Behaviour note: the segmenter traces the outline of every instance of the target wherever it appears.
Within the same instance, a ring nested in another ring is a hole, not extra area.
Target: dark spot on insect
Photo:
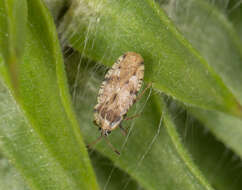
[[[118,66],[118,69],[121,69],[121,66]]]
[[[113,116],[110,126],[111,128],[115,126],[115,124],[119,123],[121,121],[122,117],[117,115],[113,115]]]
[[[97,124],[96,120],[93,120],[93,124],[96,125],[97,125]]]
[[[131,90],[130,92],[131,96],[133,94],[137,94],[138,92],[139,91]]]
[[[109,77],[107,77],[103,80],[107,82],[110,81],[111,78]]]
[[[114,102],[117,96],[117,94],[114,94],[112,101],[113,99],[113,103]]]
[[[109,130],[106,131],[104,131],[104,135],[107,136],[112,132]]]
[[[140,61],[140,65],[144,65],[144,61],[142,61],[141,63]]]
[[[108,108],[104,108],[103,110],[102,108],[101,115],[103,119],[104,119],[106,115],[107,109]]]
[[[101,108],[100,106],[99,106],[95,108],[94,111],[95,112],[99,112]]]
[[[111,110],[110,110],[106,112],[106,119],[109,121],[113,121],[114,116],[115,116],[113,111]]]
[[[98,129],[100,132],[101,128],[101,127],[99,127]]]
[[[113,117],[112,125],[113,125],[121,120],[121,116],[119,116],[117,115]]]

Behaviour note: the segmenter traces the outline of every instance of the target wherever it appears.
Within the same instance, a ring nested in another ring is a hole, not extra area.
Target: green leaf
[[[138,102],[138,105],[134,106],[128,116],[134,115],[136,111],[142,113],[140,117],[134,120],[127,122],[124,121],[122,125],[126,128],[130,125],[129,133],[126,137],[122,136],[119,129],[113,131],[109,138],[110,142],[121,152],[121,157],[117,156],[109,147],[104,140],[92,148],[104,155],[113,161],[113,164],[126,172],[140,184],[143,188],[148,190],[159,189],[178,189],[182,190],[197,189],[213,189],[194,164],[190,156],[184,148],[168,112],[164,108],[160,98],[155,95],[151,95],[147,92],[148,97],[144,97]],[[96,66],[92,67],[92,63],[88,63],[84,60],[76,61],[82,55],[75,55],[68,57],[67,68],[71,85],[73,87],[72,91],[75,96],[75,104],[80,123],[81,129],[88,144],[100,136],[96,126],[92,124],[93,112],[93,108],[95,103],[98,87],[101,82],[99,72],[106,70],[100,66]],[[123,188],[130,183],[127,181]],[[79,73],[76,71],[79,67]],[[98,73],[96,71],[98,67]]]
[[[228,147],[232,149],[235,152],[242,158],[242,152],[241,148],[242,138],[242,120],[219,112],[201,110],[197,109],[190,109],[190,112],[197,118],[221,141]]]
[[[69,4],[68,0],[43,0],[47,7],[51,13],[53,17],[56,22],[59,22],[59,20],[63,15],[63,14],[67,9],[69,5],[67,4]]]
[[[225,190],[229,189],[233,190],[237,190],[241,189],[242,183],[241,179],[242,175],[242,169],[240,165],[241,159],[236,155],[230,149],[220,142],[216,140],[214,136],[197,120],[186,110],[178,106],[172,101],[171,105],[169,110],[176,125],[183,142],[184,146],[189,150],[190,156],[192,156],[194,163],[198,166],[200,170],[213,186],[216,189]],[[214,112],[210,111],[211,118],[216,116]],[[222,127],[221,123],[216,123],[217,128]],[[229,132],[224,130],[223,132],[225,133]],[[218,120],[215,118],[214,123]],[[238,138],[235,136],[236,140]]]
[[[98,181],[100,185],[101,189],[110,190],[123,190],[125,187],[125,190],[143,190],[143,188],[126,173],[114,165],[113,165],[112,161],[103,156],[95,151],[91,151],[90,154],[91,160],[97,176]]]
[[[15,189],[22,190],[27,190],[29,189],[25,183],[24,182],[21,176],[6,158],[0,153],[0,181],[1,187],[0,185],[0,190],[11,190]]]
[[[127,186],[126,190],[142,190],[141,186],[138,185],[136,181],[135,181],[126,173],[120,170],[120,169],[113,165],[112,161],[104,157],[100,154],[96,152],[91,152],[90,155],[93,167],[94,167],[96,175],[97,175],[97,179],[101,187],[101,189],[104,189],[106,184],[108,184],[108,186],[106,186],[106,190],[123,190],[124,185],[128,182],[129,182],[128,186]],[[25,190],[29,189],[25,183],[24,182],[22,177],[18,172],[7,159],[1,153],[1,149],[0,151],[0,181],[1,187],[0,185],[0,190],[13,190],[11,189]],[[111,171],[112,173],[111,179],[109,179],[110,175]]]
[[[242,87],[241,83],[242,79],[242,46],[239,39],[237,34],[231,24],[222,13],[213,6],[209,4],[202,0],[196,0],[198,1],[190,0],[179,0],[176,7],[172,6],[166,9],[170,16],[172,20],[183,34],[189,41],[199,52],[215,70],[222,78],[225,83],[230,89],[240,102],[242,102]]]
[[[228,13],[228,17],[233,24],[233,25],[235,28],[238,34],[238,38],[239,36],[241,41],[242,41],[242,24],[241,20],[242,16],[242,3],[240,1],[232,0],[230,1],[230,5],[227,11]]]
[[[20,59],[24,49],[25,35],[26,28],[27,14],[27,4],[25,0],[21,1],[21,2],[17,0],[4,0],[0,2],[1,9],[0,22],[1,33],[0,38],[1,47],[0,45],[1,50],[1,54],[2,53],[6,63],[11,64],[10,60]]]
[[[179,0],[176,7],[172,6],[163,5],[166,9],[167,13],[170,13],[171,18],[179,29],[184,35],[208,62],[220,75],[231,90],[237,97],[240,102],[242,102],[242,87],[241,83],[242,79],[242,47],[240,43],[240,40],[232,25],[221,12],[209,4],[203,1],[183,0]],[[213,111],[207,111],[199,109],[189,108],[192,114],[200,120],[217,138],[234,151],[242,158],[242,151],[240,146],[242,137],[242,132],[241,128],[242,124],[242,120],[225,114]]]
[[[3,57],[8,70],[11,82],[17,93],[18,81],[18,66],[17,61],[21,63],[22,55],[24,51],[25,37],[26,28],[27,14],[27,5],[26,0],[21,1],[15,0],[2,0],[0,3],[1,12],[0,17],[0,29],[1,27],[0,36],[0,50]]]
[[[79,127],[72,109],[70,98],[66,81],[64,67],[58,39],[52,19],[44,6],[40,0],[27,0],[28,12],[28,20],[26,24],[25,50],[21,61],[16,59],[18,66],[18,98],[13,94],[13,90],[7,69],[4,64],[5,60],[0,56],[0,113],[1,117],[0,124],[0,138],[1,148],[11,161],[18,169],[31,189],[45,190],[50,189],[84,189],[82,190],[98,189],[97,183],[87,154],[86,149],[79,131]],[[1,12],[0,15],[4,15],[7,20],[8,16]],[[11,43],[9,47],[14,47]],[[5,30],[1,27],[0,30]],[[5,53],[1,52],[2,56]]]
[[[67,31],[63,34],[62,41],[69,40],[70,44],[84,55],[96,61],[100,61],[105,64],[111,66],[119,56],[128,51],[134,51],[139,53],[144,57],[145,63],[145,81],[152,82],[155,89],[160,90],[189,105],[195,105],[204,108],[217,110],[236,115],[241,117],[242,108],[232,94],[213,70],[208,66],[206,62],[191,46],[177,30],[160,8],[152,0],[141,0],[137,2],[125,0],[126,1],[101,1],[93,0],[89,1],[81,0],[75,2],[67,14],[65,22],[60,28],[60,32]]]

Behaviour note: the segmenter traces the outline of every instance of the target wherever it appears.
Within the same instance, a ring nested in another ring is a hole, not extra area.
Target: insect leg
[[[147,89],[151,87],[152,83],[149,83],[145,88],[138,96],[136,99],[136,102],[143,96]],[[126,118],[123,119],[125,120],[130,120],[140,116],[142,114],[136,114],[136,115]]]
[[[120,128],[123,135],[126,136],[127,136],[127,129],[126,131],[120,123],[119,128]]]
[[[130,117],[124,118],[124,120],[131,120],[135,118],[140,116],[142,114],[137,114],[135,115],[134,115]]]
[[[94,141],[91,143],[87,145],[88,150],[89,149],[101,140],[102,136],[99,137]]]
[[[105,139],[107,143],[113,151],[119,155],[120,155],[120,152],[115,149],[115,148],[110,142],[107,137],[108,136],[104,136],[104,140]]]
[[[151,87],[152,83],[149,83],[141,93],[137,96],[136,101],[136,102],[143,96],[147,89]]]

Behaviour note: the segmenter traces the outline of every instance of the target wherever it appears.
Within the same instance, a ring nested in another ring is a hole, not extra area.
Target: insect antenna
[[[110,142],[107,137],[107,136],[104,135],[104,139],[105,139],[107,143],[113,151],[119,155],[120,155],[120,152],[115,149],[115,148]]]

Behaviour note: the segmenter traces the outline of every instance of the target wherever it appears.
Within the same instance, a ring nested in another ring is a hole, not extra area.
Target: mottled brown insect
[[[130,107],[136,102],[137,96],[142,84],[144,75],[144,61],[142,57],[138,54],[134,52],[127,52],[118,59],[107,73],[99,91],[97,104],[94,109],[94,123],[99,126],[99,128],[101,131],[101,135],[93,144],[100,140],[103,136],[106,140],[106,136],[113,130],[117,128],[118,126],[121,127],[121,122],[125,117]],[[109,142],[107,143],[113,148],[115,152],[119,154],[119,152],[115,150]]]

